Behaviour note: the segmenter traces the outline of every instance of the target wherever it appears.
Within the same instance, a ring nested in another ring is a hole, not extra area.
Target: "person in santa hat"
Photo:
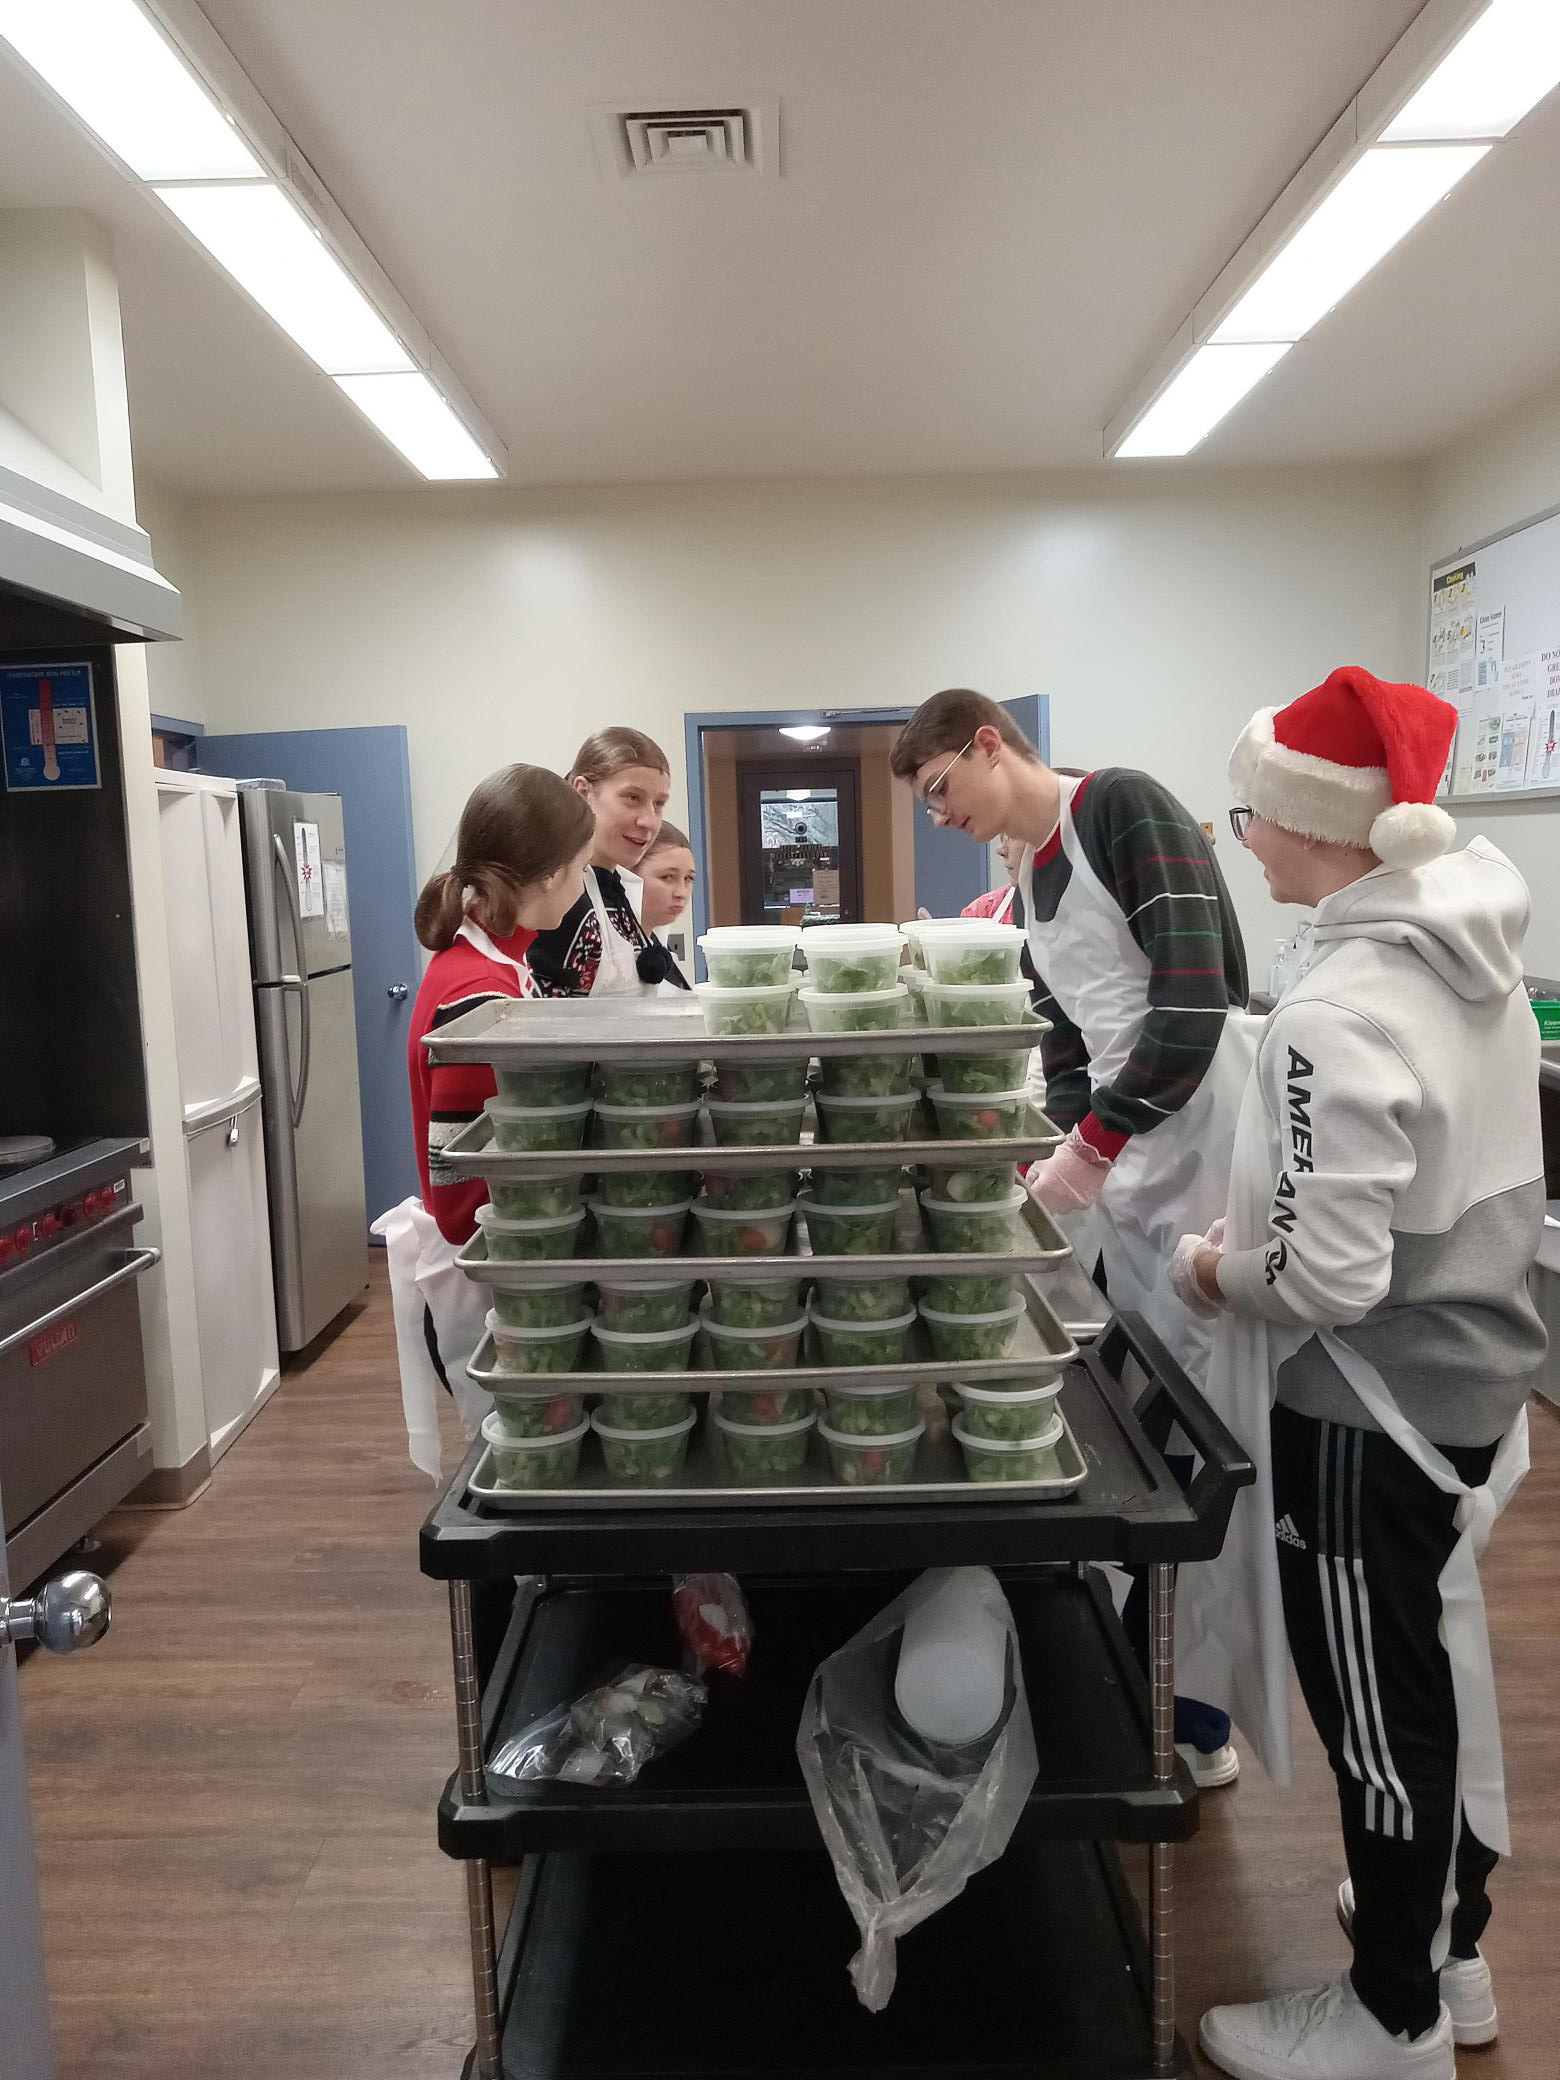
[[[1248,1375],[1271,1400],[1271,1518],[1254,1494],[1236,1539],[1249,1588],[1275,1584],[1302,1693],[1336,1774],[1348,1871],[1337,1912],[1355,1947],[1352,1972],[1320,1989],[1208,2012],[1200,2028],[1204,2051],[1237,2080],[1455,2080],[1454,2045],[1493,2041],[1497,2007],[1479,1941],[1490,1915],[1486,1881],[1508,1843],[1498,1723],[1476,1558],[1527,1463],[1525,1402],[1546,1342],[1526,1284],[1545,1217],[1538,1096],[1539,1034],[1521,983],[1530,894],[1512,862],[1482,837],[1456,851],[1454,822],[1434,802],[1456,729],[1456,711],[1423,689],[1346,666],[1285,708],[1257,714],[1230,758],[1235,832],[1261,863],[1275,900],[1316,909],[1309,964],[1267,1022],[1239,1118],[1227,1219],[1178,1246],[1170,1283],[1191,1310],[1219,1316],[1210,1377]],[[1267,1522],[1265,1554],[1250,1538]]]

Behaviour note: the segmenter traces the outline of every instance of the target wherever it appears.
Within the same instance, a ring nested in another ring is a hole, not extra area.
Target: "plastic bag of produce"
[[[610,1681],[524,1727],[501,1746],[488,1766],[489,1777],[500,1785],[547,1780],[618,1786],[632,1784],[646,1765],[690,1736],[701,1723],[707,1699],[706,1685],[695,1675],[631,1664]]]
[[[994,1576],[982,1569],[981,1601],[1002,1628],[1007,1640],[1007,1698],[992,1732],[963,1748],[924,1741],[903,1719],[893,1699],[901,1633],[916,1584],[817,1669],[798,1730],[797,1753],[841,1889],[863,1939],[849,1967],[859,1999],[872,2012],[885,2008],[895,1985],[897,1939],[961,1893],[969,1879],[1005,1850],[1037,1776],[1038,1765],[1012,1613]]]
[[[694,1669],[702,1674],[712,1669],[735,1676],[744,1674],[753,1641],[752,1619],[741,1586],[730,1573],[706,1573],[681,1576],[673,1582],[673,1602],[678,1629]]]

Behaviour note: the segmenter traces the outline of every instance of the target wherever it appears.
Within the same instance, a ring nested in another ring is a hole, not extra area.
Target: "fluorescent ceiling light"
[[[232,277],[327,374],[412,370],[412,359],[319,236],[279,188],[264,184],[158,188],[160,198]]]
[[[0,0],[0,35],[129,169],[144,180],[259,178],[264,173],[230,121],[134,0]]]
[[[1374,148],[1365,153],[1278,251],[1210,337],[1210,343],[1221,346],[1237,342],[1298,340],[1332,309],[1482,157],[1489,146],[1459,144]]]
[[[781,726],[779,733],[792,740],[804,744],[816,742],[827,737],[831,732],[830,727],[821,725]]]
[[[1555,0],[1492,0],[1383,133],[1385,141],[1440,140],[1502,137],[1560,82],[1560,9]]]
[[[426,376],[416,372],[409,374],[342,375],[335,378],[343,392],[424,477],[435,480],[495,479],[498,470]]]
[[[1184,455],[1197,445],[1288,351],[1287,343],[1267,343],[1200,347],[1115,449],[1117,458]]]

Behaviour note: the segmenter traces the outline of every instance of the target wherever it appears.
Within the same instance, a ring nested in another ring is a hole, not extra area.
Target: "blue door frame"
[[[705,731],[732,728],[774,729],[804,724],[863,726],[905,723],[914,710],[909,706],[897,708],[704,711],[685,714],[685,763],[689,811],[689,832],[696,868],[690,965],[695,962],[698,937],[708,928],[708,850],[702,737]],[[985,870],[978,850],[954,834],[942,835],[926,817],[918,814],[915,825],[915,867],[918,904],[945,915],[929,898],[950,881],[956,888],[972,881],[966,901],[985,887]],[[1031,695],[1003,703],[1046,760],[1050,758],[1048,695]],[[943,850],[945,845],[966,847],[962,853]]]

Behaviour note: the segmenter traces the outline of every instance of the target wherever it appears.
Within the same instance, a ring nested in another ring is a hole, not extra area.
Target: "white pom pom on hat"
[[[1338,667],[1318,686],[1283,708],[1258,711],[1237,742],[1228,765],[1232,783],[1258,815],[1287,829],[1330,842],[1371,849],[1387,866],[1420,866],[1448,851],[1457,838],[1454,820],[1434,803],[1456,729],[1457,711],[1423,687],[1381,681],[1359,666]]]

